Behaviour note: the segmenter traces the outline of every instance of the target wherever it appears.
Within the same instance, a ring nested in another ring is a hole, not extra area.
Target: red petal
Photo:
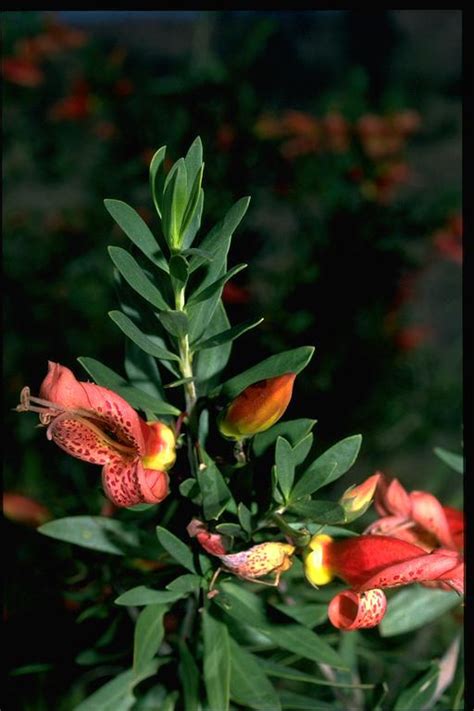
[[[69,369],[56,363],[48,362],[48,373],[40,388],[40,397],[62,407],[66,410],[82,410],[86,414],[92,414],[98,425],[106,427],[119,436],[120,441],[125,441],[135,448],[139,455],[144,454],[144,430],[146,426],[137,413],[125,400],[112,391],[92,383],[78,381]]]
[[[138,473],[139,485],[141,489],[142,499],[143,502],[156,504],[161,502],[169,493],[169,478],[167,472],[153,469],[144,469],[140,462],[138,468]]]
[[[93,425],[84,418],[73,418],[67,419],[68,415],[64,414],[58,416],[53,420],[48,428],[48,438],[53,440],[56,444],[69,454],[74,457],[90,463],[104,465],[111,461],[121,460],[120,456],[110,443],[109,439],[103,437],[99,428]]]
[[[118,459],[116,459],[105,465],[102,471],[102,483],[106,496],[117,506],[122,507],[126,507],[145,502],[139,482],[138,471],[139,464],[138,460],[133,461],[126,463]]]
[[[375,498],[375,509],[382,515],[396,515],[409,517],[411,512],[411,501],[407,492],[397,479],[390,480],[383,475],[379,481]]]
[[[108,463],[102,470],[102,482],[107,497],[117,506],[126,507],[141,503],[150,503],[155,504],[160,502],[169,494],[168,483],[168,475],[164,472],[143,468],[140,461],[125,462],[118,459]]]
[[[350,590],[340,593],[333,598],[329,605],[328,612],[329,619],[336,628],[348,631],[356,629],[373,627],[380,623],[385,613],[387,603],[386,598],[382,590],[373,589],[366,592],[358,593]]]
[[[356,538],[333,540],[325,546],[324,563],[334,570],[337,575],[354,587],[361,587],[369,579],[377,573],[394,564],[403,563],[412,558],[417,558],[426,554],[423,549],[410,543],[387,536],[371,535],[363,535]],[[376,584],[370,587],[381,587]]]
[[[368,590],[376,588],[396,587],[413,583],[440,579],[447,580],[451,578],[447,573],[457,578],[459,574],[455,572],[460,560],[455,552],[442,549],[397,563],[388,566],[368,578],[357,586],[359,591]]]
[[[464,547],[464,515],[462,511],[448,506],[444,506],[443,509],[447,519],[449,527],[455,543],[460,550]]]
[[[429,493],[418,491],[413,491],[410,495],[412,506],[411,519],[435,536],[443,547],[455,549],[456,548],[445,513],[442,506],[436,497]]]

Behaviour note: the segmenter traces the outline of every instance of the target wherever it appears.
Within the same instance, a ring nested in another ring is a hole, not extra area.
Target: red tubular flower
[[[105,388],[91,383],[78,381],[69,369],[56,363],[49,362],[48,373],[41,386],[39,398],[30,396],[29,388],[25,387],[21,394],[21,403],[16,410],[38,412],[42,424],[47,426],[47,437],[72,456],[91,463],[102,465],[102,481],[106,495],[116,506],[130,506],[139,503],[159,503],[169,494],[167,471],[175,462],[175,435],[171,428],[160,422],[145,422],[128,403],[115,393]]]
[[[379,480],[375,497],[375,507],[381,517],[367,528],[365,533],[387,535],[416,544],[426,550],[431,551],[440,546],[453,550],[461,550],[463,546],[463,535],[464,525],[462,512],[450,507],[443,507],[437,498],[428,492],[417,491],[407,492],[397,479],[389,479],[382,475]]]
[[[358,627],[372,627],[379,623],[383,617],[386,605],[382,589],[402,586],[414,583],[421,583],[454,590],[462,595],[464,588],[464,565],[458,552],[441,548],[428,554],[425,550],[408,542],[386,536],[363,535],[355,538],[335,540],[325,534],[313,536],[304,554],[304,564],[305,574],[310,583],[316,586],[328,583],[336,576],[348,583],[352,589],[339,594],[332,601],[328,609],[330,621],[340,629],[354,629]]]
[[[279,420],[287,408],[292,396],[293,386],[296,375],[295,373],[286,373],[286,374],[260,381],[249,386],[231,402],[220,416],[218,422],[219,430],[225,437],[237,440],[252,436],[269,428]]]
[[[6,518],[12,521],[34,527],[38,527],[52,518],[50,511],[44,506],[33,499],[29,497],[12,492],[6,491],[3,494],[3,512]]]

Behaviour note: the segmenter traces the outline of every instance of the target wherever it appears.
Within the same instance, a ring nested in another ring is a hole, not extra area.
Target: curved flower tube
[[[296,373],[286,373],[286,374],[260,381],[249,386],[231,402],[219,417],[218,426],[221,434],[230,439],[239,440],[253,436],[270,428],[281,418],[288,406],[292,396],[294,381],[296,377]]]
[[[453,550],[463,550],[463,512],[449,507],[444,507],[435,496],[427,492],[419,491],[407,492],[397,479],[389,479],[380,473],[374,502],[375,508],[381,517],[367,528],[365,533],[390,536],[413,543],[429,551],[441,546]]]
[[[41,386],[39,398],[31,396],[28,387],[23,388],[17,412],[31,411],[39,413],[40,422],[47,427],[47,437],[73,457],[95,464],[102,465],[102,482],[106,495],[116,506],[125,507],[141,503],[159,503],[169,494],[169,481],[167,471],[175,462],[175,434],[171,428],[160,422],[145,422],[125,400],[109,389],[91,383],[78,381],[69,369],[57,363],[49,362],[48,373]]]
[[[197,519],[193,519],[186,529],[191,537],[197,537],[200,544],[207,552],[219,558],[222,564],[215,573],[210,585],[211,590],[220,571],[223,570],[234,574],[241,579],[275,586],[279,584],[281,573],[289,569],[293,562],[291,557],[295,551],[295,547],[287,543],[275,542],[266,542],[253,546],[247,550],[229,554],[226,550],[224,539],[220,534],[212,534],[207,531],[207,526]],[[275,577],[271,583],[258,579],[272,573]]]
[[[408,542],[387,536],[365,535],[353,538],[335,540],[324,534],[313,536],[304,554],[304,570],[308,581],[315,587],[329,583],[336,575],[350,585],[352,590],[341,593],[334,598],[329,609],[331,622],[341,629],[351,629],[374,626],[380,622],[385,612],[383,589],[418,583],[450,589],[462,594],[464,589],[464,566],[461,556],[455,551],[441,548],[430,553]]]

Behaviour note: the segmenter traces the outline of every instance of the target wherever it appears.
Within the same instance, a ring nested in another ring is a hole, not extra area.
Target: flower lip
[[[84,461],[103,466],[102,477],[104,491],[116,506],[130,506],[141,502],[158,503],[169,494],[169,480],[166,472],[175,462],[175,438],[173,430],[162,422],[146,423],[128,403],[113,391],[93,383],[78,381],[69,369],[57,363],[49,362],[47,374],[40,388],[40,397],[31,396],[29,388],[22,388],[18,412],[31,411],[38,413],[42,424],[47,426],[47,437],[69,454]]]

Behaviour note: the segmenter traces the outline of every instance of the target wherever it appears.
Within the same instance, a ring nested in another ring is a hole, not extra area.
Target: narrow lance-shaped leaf
[[[156,529],[158,539],[161,544],[176,561],[193,573],[196,573],[191,549],[172,533],[166,529],[158,526]]]
[[[452,469],[462,474],[464,473],[464,461],[463,456],[447,450],[442,448],[434,448],[434,453],[446,464]]]
[[[146,392],[132,386],[121,376],[106,366],[92,358],[84,357],[79,357],[78,361],[91,376],[97,384],[112,390],[122,397],[133,407],[145,411],[147,410],[159,415],[159,414],[180,415],[180,410],[174,406],[162,400],[157,396],[153,396]]]
[[[158,309],[167,310],[169,306],[159,290],[154,285],[132,256],[125,250],[119,247],[110,246],[108,249],[110,256],[114,264],[120,273],[130,286],[141,296]]]
[[[237,265],[231,269],[224,275],[205,288],[193,293],[188,300],[187,305],[188,308],[195,304],[205,301],[210,298],[216,293],[222,289],[226,282],[242,270],[247,267],[247,264],[243,263]]]
[[[151,161],[149,170],[150,172],[150,185],[155,207],[160,218],[162,217],[162,199],[165,177],[163,168],[166,151],[166,146],[161,146],[155,153]]]
[[[292,500],[295,500],[306,495],[314,492],[335,480],[348,471],[355,461],[359,452],[362,439],[361,435],[353,435],[342,440],[327,450],[311,464],[296,484],[292,493]]]
[[[279,487],[286,501],[288,499],[294,479],[295,469],[293,458],[293,450],[290,444],[282,437],[278,437],[276,445],[275,459],[276,465],[276,473]]]
[[[117,605],[135,607],[153,605],[160,605],[174,602],[179,599],[186,596],[185,592],[166,590],[156,590],[143,586],[138,586],[123,593],[113,601]]]
[[[230,692],[231,699],[246,708],[277,711],[281,708],[279,700],[275,689],[262,670],[259,658],[247,651],[231,638],[229,638],[230,643],[231,661]]]
[[[238,200],[228,211],[223,219],[216,225],[211,230],[202,241],[199,245],[199,249],[212,256],[212,260],[209,264],[208,258],[200,255],[195,255],[190,263],[190,272],[194,271],[203,265],[208,264],[209,270],[207,276],[208,281],[206,286],[217,278],[225,267],[225,262],[230,245],[231,238],[235,230],[243,218],[248,208],[250,197],[245,197]]]
[[[158,664],[156,661],[152,661],[144,668],[139,676],[135,674],[133,669],[123,672],[101,687],[77,706],[74,711],[129,711],[136,702],[136,698],[133,694],[133,690],[136,685],[145,679],[155,674]]]
[[[259,457],[276,442],[278,436],[282,436],[295,448],[309,433],[317,421],[305,418],[295,420],[283,420],[274,425],[269,429],[256,435],[253,439],[253,449],[256,456]]]
[[[153,604],[148,606],[140,613],[135,626],[134,641],[133,664],[133,668],[135,675],[139,677],[147,667],[159,649],[164,635],[163,617],[168,607],[163,604]]]
[[[53,538],[87,548],[117,555],[123,555],[139,549],[140,543],[137,529],[129,524],[114,519],[97,516],[71,516],[54,520],[44,524],[38,528],[38,532]]]
[[[159,320],[167,331],[173,336],[180,338],[186,335],[189,329],[189,323],[187,315],[183,311],[173,310],[161,311],[157,316]]]
[[[200,673],[193,656],[190,652],[184,640],[179,640],[180,662],[178,668],[178,672],[181,682],[184,699],[184,711],[196,711],[200,708],[199,697],[199,687]]]
[[[229,637],[226,625],[212,616],[207,610],[203,610],[202,617],[204,648],[204,676],[209,708],[221,711],[228,711],[229,706],[230,678],[231,662],[230,658]]]
[[[261,318],[253,320],[249,320],[204,340],[190,345],[193,352],[195,352],[209,348],[212,348],[234,340],[248,331],[257,326],[265,319]]]
[[[300,501],[291,502],[288,507],[289,511],[296,513],[307,520],[322,524],[336,524],[345,522],[345,512],[341,505],[334,502],[328,501],[311,500],[307,501]]]
[[[204,517],[208,520],[211,519],[217,519],[225,509],[227,505],[232,498],[232,495],[222,475],[212,459],[211,459],[201,447],[201,453],[204,463],[200,465],[197,475],[198,482],[202,493]]]
[[[304,369],[311,359],[314,353],[314,347],[308,346],[303,346],[298,348],[290,350],[271,356],[258,364],[227,381],[210,394],[214,397],[221,394],[230,400],[234,398],[247,387],[252,384],[261,380],[271,378],[288,373],[299,373]]]
[[[182,218],[182,222],[180,228],[181,235],[184,236],[188,228],[195,216],[202,191],[201,186],[204,168],[204,164],[203,163],[194,179],[190,192],[188,201]],[[188,176],[188,185],[190,184]]]
[[[160,248],[156,240],[148,226],[138,213],[130,206],[123,201],[111,199],[105,199],[104,204],[109,213],[133,243],[156,265],[167,272],[168,270],[168,265]]]
[[[164,360],[168,360],[179,361],[179,357],[176,355],[156,344],[137,327],[126,315],[119,311],[108,312],[110,317],[124,333],[124,334],[140,347],[144,351],[155,357]]]

